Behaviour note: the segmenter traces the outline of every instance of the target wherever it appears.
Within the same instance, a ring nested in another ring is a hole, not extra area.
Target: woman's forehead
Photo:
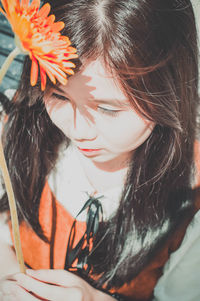
[[[89,99],[98,99],[105,100],[109,99],[117,100],[121,102],[127,102],[127,98],[120,87],[119,83],[117,81],[105,66],[105,65],[101,60],[97,59],[98,60],[91,61],[83,65],[82,66],[79,72],[69,78],[68,82],[66,86],[60,86],[61,89],[68,94],[72,94],[74,96],[85,97]]]

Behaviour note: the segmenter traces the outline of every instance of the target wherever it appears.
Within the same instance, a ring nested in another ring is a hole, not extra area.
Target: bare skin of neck
[[[90,160],[92,159],[87,158],[82,155],[79,155],[80,162],[82,166],[86,176],[88,180],[93,187],[95,191],[99,192],[108,190],[114,188],[114,187],[123,185],[125,181],[128,169],[128,163],[130,159],[131,158],[123,157],[125,158],[121,157],[119,161],[118,158],[105,162],[97,162]]]

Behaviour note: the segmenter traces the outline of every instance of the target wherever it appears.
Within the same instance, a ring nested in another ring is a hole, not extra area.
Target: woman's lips
[[[97,154],[98,154],[101,149],[92,149],[82,148],[78,147],[78,148],[84,155],[89,156],[93,156]]]

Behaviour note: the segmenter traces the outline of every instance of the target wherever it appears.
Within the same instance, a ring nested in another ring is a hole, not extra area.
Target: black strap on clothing
[[[57,215],[56,200],[54,195],[52,192],[52,205],[51,203],[52,211],[52,225],[51,229],[50,246],[50,252],[49,256],[50,264],[50,269],[53,269],[54,267],[54,255],[55,239],[56,231],[57,219]]]
[[[90,240],[93,239],[97,232],[99,227],[99,223],[103,220],[103,211],[102,206],[100,202],[96,197],[90,196],[86,202],[83,207],[77,215],[73,223],[71,228],[68,242],[66,255],[65,262],[65,270],[76,271],[84,271],[87,275],[91,269],[91,267],[88,261],[88,256],[92,250],[90,250]],[[76,233],[76,218],[87,208],[86,228],[85,232],[79,241],[73,249],[73,244]],[[107,291],[103,290],[103,291],[111,296],[116,300],[123,301],[127,301],[131,299],[129,299],[122,295],[117,293],[111,293]],[[78,261],[76,267],[72,267],[72,265],[77,258]],[[98,197],[100,198],[104,196]]]
[[[90,242],[92,238],[92,241],[97,232],[99,227],[99,223],[103,220],[103,213],[102,206],[99,199],[104,196],[100,196],[98,199],[92,196],[91,195],[86,202],[83,207],[77,215],[73,223],[71,228],[68,242],[64,269],[66,270],[70,269],[71,270],[75,269],[76,270],[78,269],[85,270],[88,274],[91,268],[91,267],[87,260],[88,256],[90,252]],[[76,233],[76,218],[87,208],[86,228],[85,232],[74,248],[73,246],[74,240]],[[76,267],[72,267],[72,265],[77,258],[78,261]]]

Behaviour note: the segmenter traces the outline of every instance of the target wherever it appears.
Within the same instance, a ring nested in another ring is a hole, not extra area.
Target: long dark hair
[[[134,153],[118,210],[111,220],[103,224],[96,238],[96,245],[100,246],[88,257],[93,266],[93,272],[100,275],[98,286],[107,283],[107,287],[121,285],[136,276],[163,244],[168,235],[191,213],[194,201],[191,195],[191,181],[194,162],[193,148],[195,137],[198,94],[197,36],[192,6],[189,0],[177,1],[173,0],[60,0],[52,2],[53,11],[58,19],[67,23],[62,33],[69,36],[79,55],[78,66],[87,59],[103,58],[106,65],[119,82],[134,108],[138,113],[155,122],[156,126],[150,136]],[[10,109],[9,118],[5,126],[4,136],[5,152],[15,191],[19,212],[22,219],[26,219],[37,234],[43,239],[45,238],[38,220],[38,211],[41,193],[47,176],[55,164],[59,146],[66,138],[51,122],[45,110],[39,86],[29,87],[30,60],[26,58],[21,83]],[[7,208],[6,194],[1,201],[1,211]],[[102,233],[106,233],[102,242]]]

